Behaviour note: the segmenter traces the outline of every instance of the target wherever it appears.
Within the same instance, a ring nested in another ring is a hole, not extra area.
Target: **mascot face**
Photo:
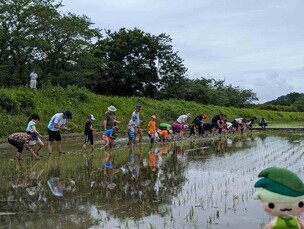
[[[265,212],[270,215],[273,216],[295,216],[300,215],[303,211],[304,213],[304,199],[303,201],[299,201],[291,203],[282,203],[266,202],[262,202],[262,206]]]

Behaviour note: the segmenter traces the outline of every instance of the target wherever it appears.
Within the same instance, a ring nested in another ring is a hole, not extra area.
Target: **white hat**
[[[114,106],[110,105],[112,106],[108,107],[108,110],[112,112],[115,112],[117,110]]]
[[[95,118],[93,114],[91,114],[87,117],[90,118],[88,119],[95,120]]]

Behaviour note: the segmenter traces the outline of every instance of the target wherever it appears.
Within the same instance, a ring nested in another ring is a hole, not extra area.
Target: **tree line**
[[[201,103],[223,106],[244,107],[259,99],[252,90],[246,90],[230,85],[226,86],[224,80],[209,79],[202,77],[198,79],[187,79],[187,69],[183,60],[173,48],[170,36],[164,33],[157,35],[147,33],[137,28],[131,29],[122,28],[117,31],[105,30],[93,28],[93,22],[85,15],[80,16],[70,12],[66,13],[59,12],[63,4],[54,0],[0,0],[0,83],[6,88],[24,86],[28,85],[30,72],[35,69],[39,76],[39,87],[43,88],[52,85],[58,85],[65,87],[72,85],[86,88],[97,94],[123,96],[139,96],[157,99],[179,99]]]

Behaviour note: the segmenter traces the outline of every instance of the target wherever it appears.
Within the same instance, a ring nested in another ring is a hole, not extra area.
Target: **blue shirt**
[[[113,136],[115,132],[114,133],[114,129],[107,129],[107,130],[103,132],[103,136],[104,135],[108,137]]]
[[[135,110],[132,114],[131,120],[132,118],[133,122],[134,120],[135,126],[139,126],[140,122],[139,113],[136,113]]]

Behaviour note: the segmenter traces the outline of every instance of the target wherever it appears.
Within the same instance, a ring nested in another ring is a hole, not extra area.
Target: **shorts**
[[[102,138],[102,139],[106,145],[107,144],[110,142],[110,138],[107,136],[103,135]]]
[[[53,131],[48,129],[49,139],[49,141],[55,141],[53,140],[57,141],[61,141],[61,136],[60,131]]]
[[[130,140],[134,140],[135,133],[133,132],[135,131],[129,131],[128,134]]]
[[[84,144],[87,144],[89,141],[92,146],[93,144],[93,135],[85,135],[85,139]]]
[[[42,140],[38,137],[37,136],[37,140],[31,140],[29,144],[30,145],[34,145],[43,143],[42,142]]]
[[[21,153],[22,152],[24,147],[22,143],[19,142],[11,139],[8,139],[8,142],[15,147],[16,147],[18,152]]]

